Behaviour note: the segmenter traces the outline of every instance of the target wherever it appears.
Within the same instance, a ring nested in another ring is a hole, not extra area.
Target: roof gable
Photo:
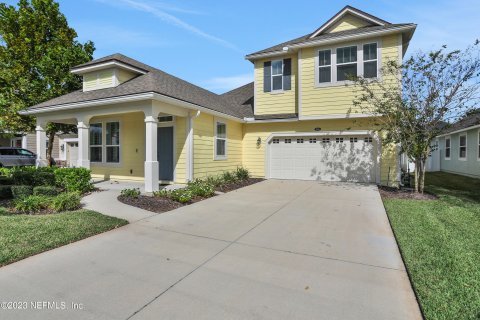
[[[310,35],[310,38],[314,38],[320,35],[327,33],[331,33],[348,30],[370,26],[383,26],[390,25],[390,23],[384,20],[374,16],[355,8],[350,6],[346,6]]]

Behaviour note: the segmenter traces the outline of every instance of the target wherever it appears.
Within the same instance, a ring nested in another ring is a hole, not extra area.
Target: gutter
[[[466,131],[468,131],[474,129],[480,128],[480,124],[478,125],[476,125],[465,128],[450,132],[436,136],[437,138],[442,137],[448,136],[453,134],[460,133]]]
[[[20,111],[19,114],[24,115],[33,115],[58,111],[71,110],[111,104],[147,100],[155,100],[163,102],[193,110],[199,110],[203,112],[242,123],[245,122],[243,119],[217,111],[192,103],[175,98],[153,92],[147,92],[145,93],[135,94],[94,100],[72,103],[56,105],[42,108],[33,108]]]
[[[361,33],[358,33],[354,35],[341,36],[329,39],[319,39],[321,40],[303,42],[295,44],[288,45],[280,50],[264,53],[247,55],[244,59],[249,60],[260,58],[282,55],[289,51],[293,49],[305,48],[312,47],[329,44],[337,42],[347,41],[351,39],[360,39],[375,36],[386,35],[399,32],[400,31],[407,31],[416,29],[416,25],[408,25],[406,26],[396,27],[386,30],[373,31]]]

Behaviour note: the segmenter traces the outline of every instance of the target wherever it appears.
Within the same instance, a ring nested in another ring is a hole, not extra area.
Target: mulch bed
[[[379,191],[383,199],[384,198],[404,199],[421,200],[434,200],[438,199],[438,197],[432,194],[426,193],[421,194],[419,193],[415,193],[413,190],[409,189],[401,189],[383,186],[379,186]]]
[[[167,198],[141,195],[137,197],[131,197],[119,196],[118,200],[123,203],[129,205],[157,213],[161,213],[176,209],[185,205],[182,204]]]
[[[265,180],[261,178],[251,178],[227,184],[226,184],[216,189],[216,191],[225,192],[233,191],[234,190],[251,185]]]

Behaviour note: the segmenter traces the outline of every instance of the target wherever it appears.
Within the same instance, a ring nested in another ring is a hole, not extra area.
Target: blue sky
[[[243,58],[246,54],[295,38],[313,31],[346,5],[351,5],[393,23],[413,22],[419,24],[407,54],[419,50],[428,50],[446,44],[451,48],[464,48],[479,37],[480,24],[478,16],[480,0],[410,0],[396,1],[390,0],[348,1],[269,1],[247,0],[240,1],[222,0],[183,1],[127,0],[60,0],[61,11],[65,14],[71,26],[77,30],[81,42],[92,40],[97,48],[95,54],[96,58],[119,52],[210,90],[221,93],[251,81],[253,77],[253,65]],[[6,0],[9,5],[18,2]]]

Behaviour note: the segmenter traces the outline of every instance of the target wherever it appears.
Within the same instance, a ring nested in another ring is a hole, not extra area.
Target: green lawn
[[[125,225],[127,221],[120,219],[103,215],[94,211],[82,210],[55,214],[43,215],[13,215],[7,213],[0,207],[0,266],[8,264],[38,253],[58,247],[100,233]]]
[[[426,319],[480,319],[480,179],[474,179],[462,176],[439,172],[437,173],[428,173],[426,179],[426,191],[437,195],[440,199],[431,201],[421,200],[384,199],[384,203],[416,292],[425,315]]]

